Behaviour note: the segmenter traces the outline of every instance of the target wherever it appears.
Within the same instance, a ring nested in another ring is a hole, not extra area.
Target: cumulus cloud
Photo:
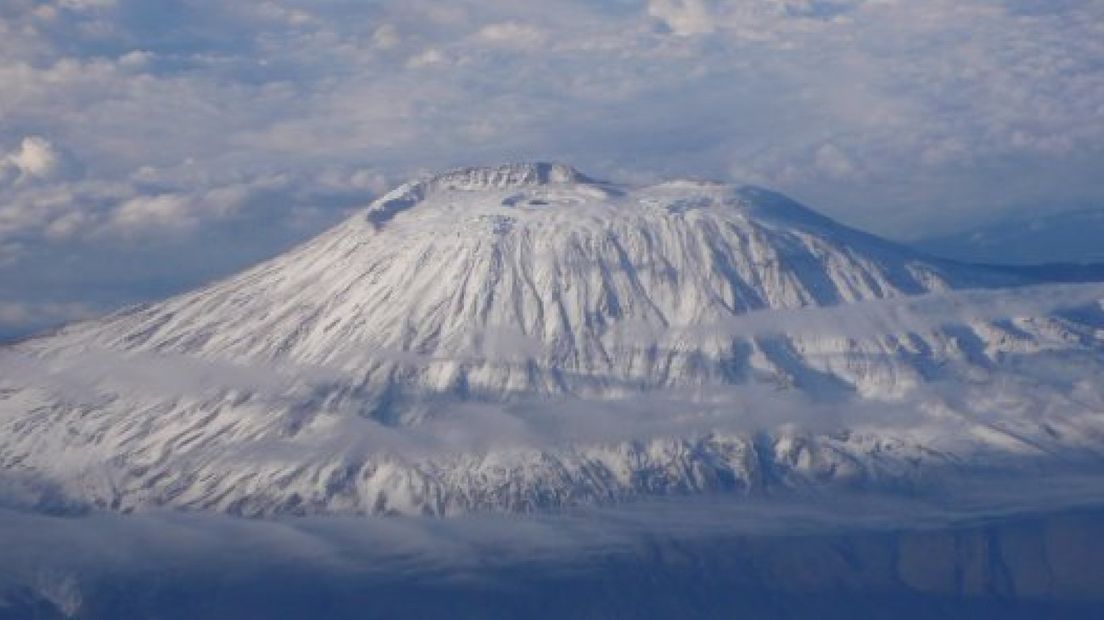
[[[420,68],[435,65],[445,64],[448,60],[445,54],[440,50],[436,48],[429,48],[411,57],[407,63],[407,67],[414,68]]]
[[[477,33],[477,37],[488,44],[522,48],[531,48],[539,46],[545,42],[546,38],[545,33],[539,29],[531,25],[514,22],[502,22],[487,25]]]
[[[0,182],[7,178],[9,182],[18,184],[39,180],[48,180],[75,175],[78,171],[77,166],[51,142],[40,136],[25,136],[15,150],[0,158]]]
[[[50,144],[40,137],[28,137],[23,140],[19,151],[9,156],[9,161],[22,175],[38,177],[45,177],[58,167],[59,157]]]
[[[713,31],[715,17],[710,10],[705,0],[650,0],[648,4],[648,14],[659,20],[675,34],[685,36],[709,33]]]
[[[138,229],[150,227],[188,227],[191,223],[188,200],[183,196],[171,194],[162,194],[153,196],[143,196],[130,199],[118,206],[112,214],[112,224],[124,229]]]

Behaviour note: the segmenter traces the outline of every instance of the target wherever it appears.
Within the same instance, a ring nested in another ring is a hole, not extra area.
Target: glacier
[[[852,229],[766,189],[687,179],[636,187],[595,180],[565,165],[541,163],[459,169],[405,183],[329,231],[280,256],[193,292],[71,326],[0,349],[0,481],[30,505],[95,508],[127,512],[169,508],[252,516],[321,515],[462,515],[481,512],[527,513],[685,495],[760,497],[838,489],[910,493],[968,473],[1098,469],[1104,455],[1104,284],[1055,284],[1022,274],[936,258]]]

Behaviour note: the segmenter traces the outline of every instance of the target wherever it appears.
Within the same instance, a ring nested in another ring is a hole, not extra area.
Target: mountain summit
[[[632,187],[597,181],[565,165],[522,164],[457,170],[404,184],[332,230],[273,260],[191,293],[68,328],[6,349],[0,365],[0,469],[57,487],[66,497],[124,510],[163,505],[251,514],[330,512],[452,514],[474,510],[530,510],[674,492],[745,492],[823,484],[898,486],[936,470],[984,463],[1096,458],[1104,444],[1102,290],[1091,287],[1037,286],[979,268],[938,260],[846,227],[764,189],[694,181]]]

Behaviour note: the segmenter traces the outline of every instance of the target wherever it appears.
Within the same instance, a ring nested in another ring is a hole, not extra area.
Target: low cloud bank
[[[189,613],[225,618],[259,613],[282,618],[312,612],[334,617],[357,617],[404,613],[451,613],[461,617],[525,611],[538,618],[581,609],[629,612],[637,596],[654,605],[679,605],[679,610],[644,606],[637,616],[660,616],[677,611],[718,614],[740,609],[753,613],[778,613],[778,599],[808,606],[805,596],[853,605],[824,608],[831,618],[854,606],[930,597],[958,614],[999,599],[1007,608],[1098,603],[1104,595],[1104,583],[1070,577],[1098,548],[1104,492],[1096,477],[1073,474],[1044,477],[964,479],[932,496],[893,498],[841,494],[796,500],[684,499],[532,517],[476,516],[447,520],[421,518],[252,520],[207,515],[153,512],[128,516],[99,514],[62,518],[9,509],[0,510],[0,538],[6,557],[0,568],[0,613],[47,607],[62,617],[184,617]],[[974,592],[954,582],[955,571],[975,571],[970,562],[986,564],[993,553],[1023,590],[1000,595],[1000,580],[982,571],[980,585],[998,589]],[[1031,591],[1031,562],[1038,562],[1053,575],[1042,589]],[[981,540],[995,546],[987,553],[968,551]],[[1044,555],[1027,552],[1037,540]],[[950,544],[950,556],[936,552]]]

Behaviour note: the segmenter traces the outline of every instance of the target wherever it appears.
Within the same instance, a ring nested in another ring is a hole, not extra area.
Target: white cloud
[[[391,24],[384,24],[376,29],[372,34],[371,40],[374,47],[383,50],[388,50],[397,47],[401,42],[401,37],[396,27]]]
[[[117,5],[117,0],[59,0],[56,4],[64,8],[81,11],[96,9],[104,9],[113,7]]]
[[[9,330],[27,327],[41,327],[52,323],[72,321],[91,317],[97,315],[97,309],[87,304],[80,302],[48,302],[42,303],[0,300],[0,335]]]
[[[15,181],[19,182],[37,178],[41,179],[48,178],[60,168],[62,159],[60,155],[50,142],[39,136],[28,136],[23,139],[18,149],[7,156],[0,161],[0,175],[5,166],[13,169],[17,176]]]
[[[649,15],[658,19],[676,35],[687,36],[710,33],[714,31],[716,17],[704,0],[649,0],[647,10]]]
[[[121,55],[118,59],[118,64],[122,67],[134,69],[138,69],[146,67],[154,59],[154,54],[143,50],[133,50]]]
[[[239,3],[233,10],[242,12],[260,21],[289,26],[295,28],[307,26],[316,20],[315,16],[310,12],[301,8],[288,6],[289,3],[282,0],[255,0],[250,2]]]
[[[827,143],[818,148],[815,155],[815,164],[818,169],[826,174],[833,177],[842,178],[850,177],[856,173],[856,165],[848,155],[838,147],[831,143]]]
[[[546,42],[546,33],[531,25],[514,22],[500,22],[485,26],[477,34],[477,38],[484,42],[494,45],[522,48],[532,48],[540,46]]]
[[[411,68],[419,68],[437,65],[445,64],[448,60],[445,54],[440,50],[436,48],[429,48],[411,57],[407,62],[407,66]]]
[[[195,224],[194,216],[190,211],[192,206],[187,197],[176,194],[163,194],[159,195],[135,197],[124,202],[115,209],[111,217],[111,225],[129,231],[139,231],[150,228],[159,229],[182,229],[189,228]]]

